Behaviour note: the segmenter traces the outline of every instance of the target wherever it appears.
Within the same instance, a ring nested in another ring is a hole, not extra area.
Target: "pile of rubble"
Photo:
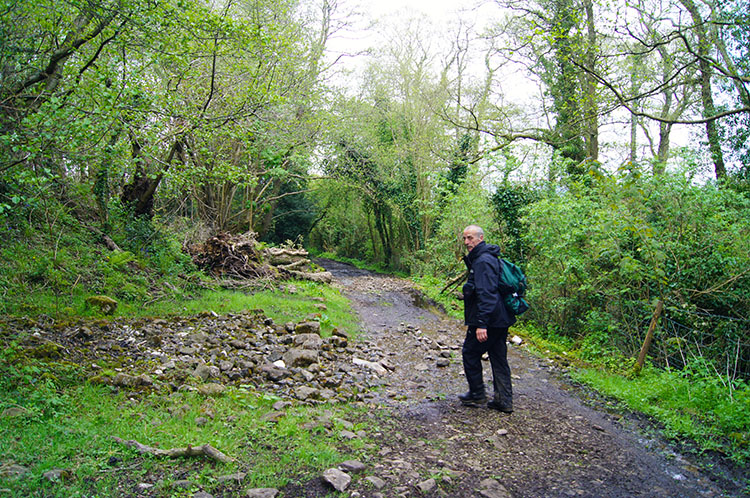
[[[210,312],[193,317],[140,320],[91,321],[64,325],[46,325],[34,322],[17,323],[13,320],[4,321],[0,326],[0,338],[7,339],[20,329],[32,331],[20,344],[28,357],[50,361],[63,360],[76,363],[86,370],[90,381],[109,384],[129,390],[162,391],[195,390],[207,395],[218,394],[230,384],[270,392],[283,398],[294,399],[309,403],[354,401],[363,399],[372,387],[380,384],[380,377],[386,368],[394,368],[376,353],[369,352],[369,341],[350,341],[345,332],[336,330],[330,337],[321,337],[319,321],[308,320],[297,323],[277,324],[258,310],[220,316]]]

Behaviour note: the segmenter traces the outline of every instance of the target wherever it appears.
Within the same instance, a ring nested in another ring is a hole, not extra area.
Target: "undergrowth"
[[[628,408],[651,416],[663,425],[663,434],[668,438],[676,440],[690,439],[696,442],[701,452],[713,451],[724,455],[741,467],[750,463],[750,390],[745,382],[738,381],[730,388],[708,372],[685,370],[680,371],[646,368],[637,376],[630,377],[598,369],[574,369],[571,373],[572,378],[588,385],[600,392],[624,403]]]
[[[173,234],[152,228],[139,234],[111,231],[112,238],[123,250],[115,253],[106,248],[104,241],[105,234],[98,228],[84,224],[63,208],[43,231],[31,221],[20,216],[6,217],[1,225],[3,242],[0,252],[0,287],[3,293],[0,302],[0,314],[35,316],[44,315],[55,318],[95,316],[102,311],[86,302],[91,295],[105,295],[117,301],[120,314],[129,314],[162,300],[179,302],[190,299],[207,286],[208,279],[194,268],[188,255],[183,253]]]

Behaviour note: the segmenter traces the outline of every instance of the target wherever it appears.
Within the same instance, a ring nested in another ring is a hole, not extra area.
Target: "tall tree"
[[[707,142],[716,178],[721,179],[726,175],[720,122],[731,116],[747,114],[750,110],[740,97],[734,107],[715,105],[715,99],[718,87],[736,90],[741,96],[747,79],[733,62],[730,51],[722,50],[722,41],[739,26],[741,17],[722,15],[715,2],[710,0],[697,4],[692,0],[679,0],[667,2],[653,2],[649,0],[635,0],[624,5],[612,29],[614,43],[605,46],[615,50],[604,55],[613,61],[625,57],[637,57],[652,76],[634,87],[632,77],[622,78],[617,73],[600,71],[593,74],[603,87],[615,98],[617,103],[641,121],[644,130],[648,130],[648,122],[657,123],[659,127],[659,145],[655,154],[655,172],[661,172],[668,156],[670,128],[676,124],[705,126]],[[592,73],[590,68],[580,64],[581,71]],[[656,99],[661,99],[661,103],[656,106]],[[631,22],[634,17],[638,19],[638,23]],[[694,99],[693,94],[699,95],[700,99]]]
[[[715,116],[717,111],[714,102],[713,75],[714,71],[710,56],[711,49],[714,44],[710,31],[706,29],[706,24],[693,0],[679,0],[691,15],[693,22],[692,29],[696,38],[696,47],[687,36],[682,37],[687,49],[697,57],[700,71],[700,80],[701,96],[704,117],[706,118],[706,133],[717,180],[726,177],[726,169],[721,144],[720,134]]]

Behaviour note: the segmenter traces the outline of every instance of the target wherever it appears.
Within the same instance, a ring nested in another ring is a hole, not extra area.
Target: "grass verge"
[[[663,434],[670,439],[695,441],[700,452],[713,451],[724,455],[741,467],[750,463],[750,391],[744,383],[739,383],[731,390],[715,377],[709,377],[707,373],[699,374],[650,368],[645,369],[639,376],[631,378],[597,369],[576,369],[570,373],[572,378],[585,384],[608,396],[618,400],[630,409],[651,416],[663,425]]]
[[[252,309],[262,309],[265,315],[271,318],[277,323],[298,322],[305,317],[319,321],[323,335],[329,335],[334,328],[348,332],[354,338],[361,332],[356,316],[352,314],[348,299],[336,288],[323,284],[306,281],[287,282],[281,289],[271,289],[248,293],[227,290],[203,291],[190,299],[178,302],[173,300],[163,300],[143,308],[128,310],[129,316],[140,317],[196,314],[207,310],[222,314]]]
[[[206,398],[194,393],[175,393],[169,396],[151,395],[137,398],[97,386],[80,385],[54,392],[56,408],[50,412],[30,410],[24,415],[0,418],[0,443],[5,455],[12,455],[14,463],[30,469],[27,476],[2,480],[3,496],[32,497],[120,496],[133,494],[140,483],[149,486],[148,496],[191,496],[197,490],[234,490],[239,495],[244,488],[267,487],[280,488],[299,479],[305,480],[349,458],[362,458],[363,439],[344,440],[337,435],[347,424],[347,417],[356,416],[357,407],[346,405],[286,408],[284,417],[270,422],[263,417],[272,411],[273,398],[238,389],[231,389],[219,398]],[[112,435],[163,449],[209,444],[234,459],[236,463],[224,464],[202,456],[172,458],[143,455],[114,441]],[[241,484],[221,485],[218,477],[244,471],[248,476]],[[63,478],[53,483],[42,475],[53,469],[64,469]],[[322,419],[331,420],[327,424],[315,422]]]

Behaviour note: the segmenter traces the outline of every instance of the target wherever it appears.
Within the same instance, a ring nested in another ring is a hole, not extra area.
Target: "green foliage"
[[[750,21],[750,3],[746,0],[738,0],[730,2],[723,2],[717,6],[726,30],[724,38],[728,49],[728,54],[732,59],[737,75],[747,75],[750,71]],[[750,113],[738,113],[727,118],[724,123],[726,130],[722,138],[729,144],[729,157],[736,159],[737,168],[728,172],[729,182],[746,192],[750,192],[750,125]],[[747,106],[750,102],[750,95],[745,88],[743,92],[737,92],[731,81],[721,82],[721,89],[734,97],[734,102],[737,107]]]
[[[736,379],[729,381],[713,369],[709,362],[701,360],[693,361],[679,369],[659,369],[648,363],[638,376],[632,375],[633,359],[624,357],[610,346],[607,334],[594,332],[578,342],[566,336],[525,321],[523,327],[513,332],[523,335],[529,351],[547,358],[552,358],[566,366],[575,365],[568,373],[572,378],[615,400],[619,408],[647,414],[664,426],[663,433],[667,437],[697,445],[698,452],[715,451],[726,456],[742,467],[750,460],[750,441],[747,436],[750,425],[750,388],[745,380]],[[589,319],[600,324],[601,317],[593,317]]]
[[[301,188],[306,188],[306,182],[287,182],[282,185],[280,195],[289,195],[280,200],[273,211],[272,221],[262,240],[275,244],[282,244],[288,241],[302,241],[306,239],[314,219],[318,216],[317,207],[309,197],[303,193],[293,194]]]
[[[52,198],[46,200],[46,209],[34,209],[23,218],[13,215],[0,216],[6,237],[0,253],[0,283],[3,287],[4,294],[0,304],[0,312],[10,314],[49,315],[58,317],[96,314],[97,310],[86,306],[86,297],[98,294],[108,295],[119,301],[118,313],[128,313],[143,306],[145,302],[162,298],[183,299],[193,290],[192,276],[195,271],[188,255],[183,253],[176,235],[168,235],[163,227],[155,228],[156,221],[136,220],[120,215],[117,207],[113,208],[110,223],[113,238],[130,250],[119,252],[108,251],[96,233],[76,219],[73,212]],[[153,285],[159,279],[164,279],[169,285]]]
[[[523,262],[527,251],[523,243],[523,226],[521,222],[521,216],[524,208],[540,199],[542,195],[531,186],[507,184],[497,185],[495,192],[492,196],[492,203],[495,208],[503,232],[509,241],[508,246],[504,247],[503,253],[505,257],[514,262]]]
[[[426,242],[425,249],[414,250],[408,260],[413,275],[432,276],[445,279],[444,286],[447,282],[446,275],[452,278],[464,272],[465,268],[462,257],[465,252],[461,236],[465,227],[472,224],[480,225],[484,230],[486,241],[505,247],[509,238],[499,230],[488,193],[481,187],[481,177],[477,169],[472,169],[465,180],[457,189],[456,194],[448,194],[445,198],[445,211],[443,216],[436,220],[433,234]]]
[[[24,419],[42,424],[47,423],[52,419],[66,415],[71,410],[71,399],[65,389],[75,382],[79,373],[78,366],[53,361],[57,356],[55,345],[48,343],[30,351],[19,348],[17,340],[6,342],[0,353],[0,392],[4,393],[0,403],[0,412],[11,407],[21,408],[24,412]]]
[[[326,215],[319,219],[312,231],[308,240],[311,249],[336,255],[336,257],[356,258],[367,261],[375,261],[374,247],[376,243],[369,229],[371,224],[360,197],[355,189],[348,188],[345,183],[329,182],[324,190],[315,193],[316,205]]]
[[[531,250],[526,271],[533,285],[530,289],[531,315],[542,327],[550,327],[574,338],[595,334],[599,339],[588,338],[587,348],[592,348],[591,341],[604,351],[612,347],[630,356],[637,351],[657,297],[691,310],[707,310],[716,315],[742,317],[750,314],[750,280],[745,270],[750,266],[750,227],[747,216],[748,200],[730,190],[691,184],[683,177],[666,175],[651,179],[626,174],[614,176],[593,176],[585,188],[573,186],[571,190],[544,199],[530,206],[525,219],[527,229],[525,241]],[[711,356],[722,361],[725,351]],[[747,343],[747,333],[740,336],[740,342]]]
[[[463,320],[463,302],[456,297],[453,290],[442,292],[446,284],[445,279],[429,275],[416,275],[411,278],[417,286],[426,296],[439,304],[445,312],[457,319]]]
[[[750,461],[750,440],[746,437],[750,430],[750,388],[745,381],[735,381],[732,386],[727,386],[721,378],[703,366],[692,365],[680,371],[647,369],[640,376],[634,379],[590,369],[573,372],[574,378],[590,385],[602,393],[622,401],[628,408],[652,416],[665,426],[664,434],[675,439],[689,439],[697,442],[701,451],[716,451],[724,454],[741,466]]]

